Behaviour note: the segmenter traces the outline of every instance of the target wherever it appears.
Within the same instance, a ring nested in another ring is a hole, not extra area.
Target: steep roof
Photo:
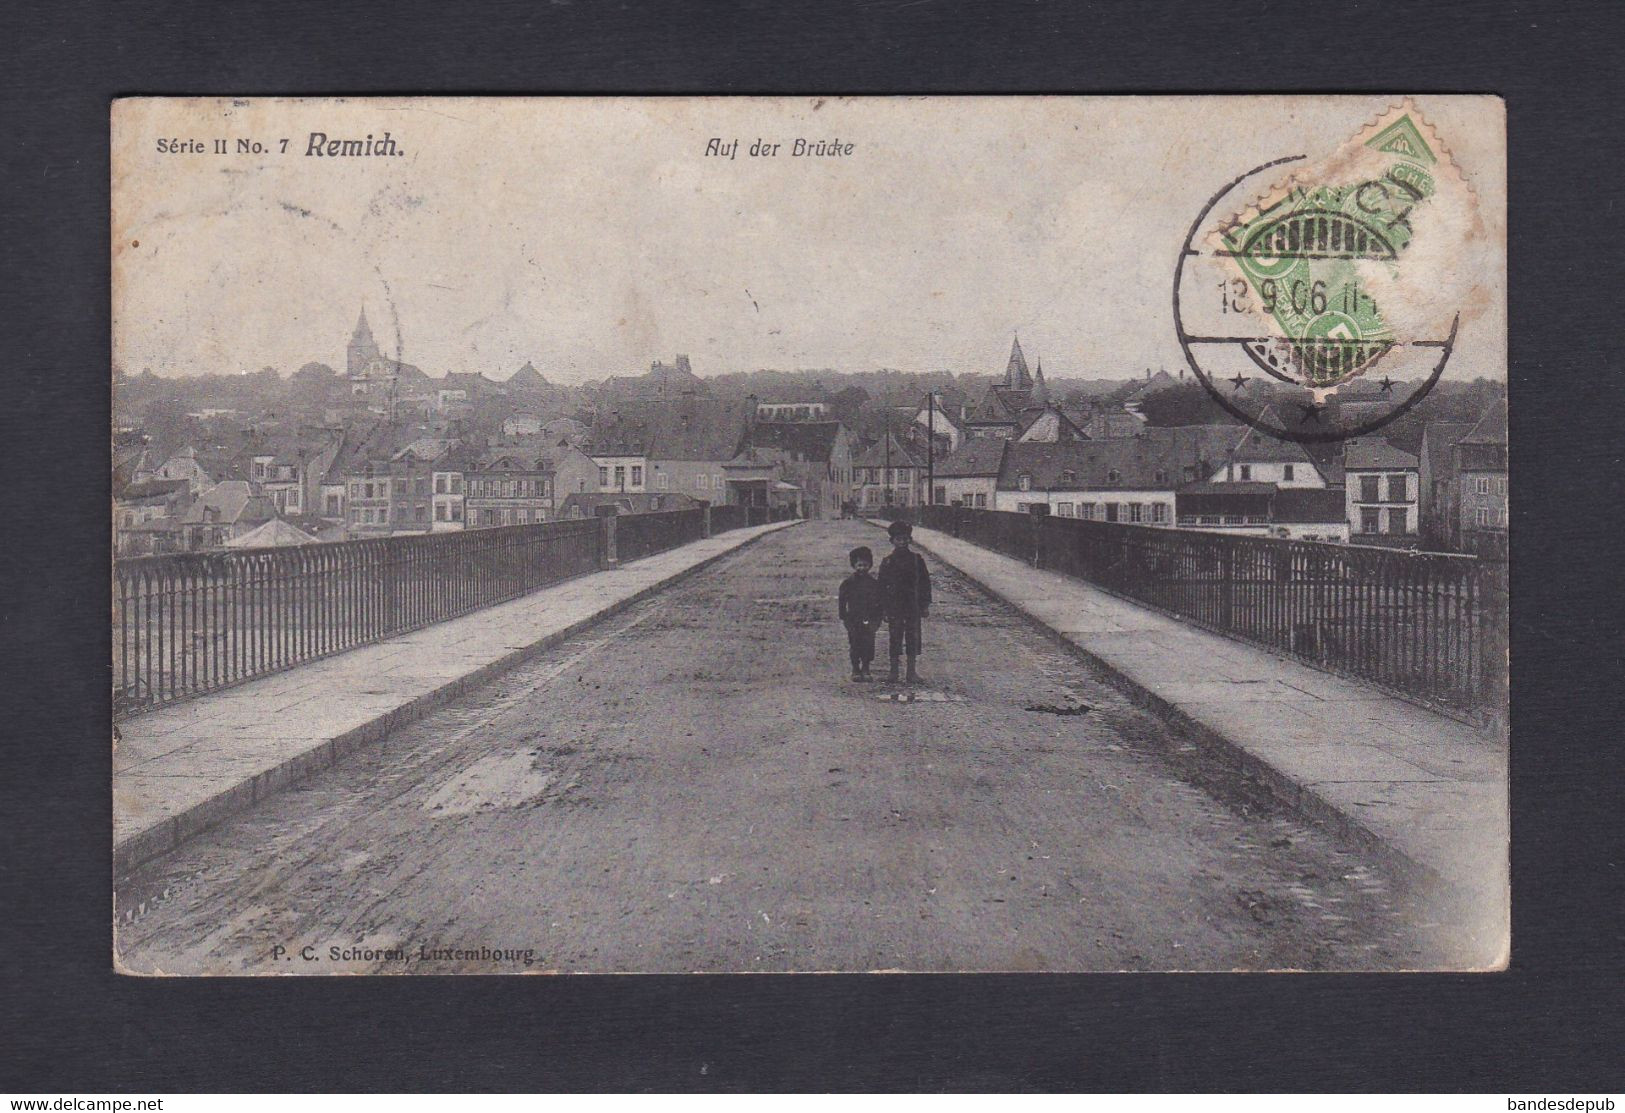
[[[1136,435],[1147,427],[1141,419],[1132,414],[1118,410],[1097,410],[1090,417],[1084,428],[1087,435],[1096,440],[1117,439]]]
[[[1029,409],[1022,416],[1016,439],[1038,439],[1034,429],[1047,418],[1053,417],[1053,432],[1055,440],[1089,440],[1088,434],[1058,407],[1051,405]],[[1038,431],[1041,435],[1052,432],[1050,424],[1046,422],[1044,428]]]
[[[317,543],[317,538],[282,519],[271,519],[246,533],[225,542],[227,548],[258,548],[281,547]]]
[[[1473,424],[1460,422],[1431,422],[1425,426],[1419,457],[1426,462],[1431,475],[1449,475],[1454,469],[1454,446],[1473,429]]]
[[[1234,458],[1237,462],[1254,463],[1308,463],[1313,466],[1314,462],[1300,443],[1271,436],[1249,426],[1233,449]],[[1270,408],[1266,407],[1261,419],[1270,414]]]
[[[727,461],[736,455],[745,437],[749,405],[748,401],[687,395],[677,399],[623,402],[591,430],[587,443],[598,455],[639,453],[654,459],[678,461]]]
[[[1493,403],[1467,435],[1463,437],[1459,443],[1474,444],[1507,444],[1507,404],[1505,399],[1499,399]]]
[[[1049,405],[1051,399],[1049,391],[1043,375],[1041,359],[1040,357],[1034,376],[1032,389],[1030,397],[1030,405],[1044,407]]]
[[[966,439],[958,450],[937,464],[935,470],[938,478],[960,478],[998,476],[1009,441],[1003,438],[987,437],[972,437]]]
[[[1171,462],[1167,446],[1137,438],[1126,438],[1113,441],[1056,443],[1018,442],[1009,445],[998,482],[999,489],[1017,489],[1021,474],[1030,475],[1032,488],[1053,490],[1110,489],[1171,491],[1183,481],[1177,464]]]
[[[130,483],[115,492],[115,497],[122,501],[130,501],[170,497],[178,493],[185,493],[189,487],[189,481],[184,479],[160,480],[154,479]]]
[[[995,384],[988,387],[980,403],[966,415],[967,424],[1016,424],[1022,412],[1031,405],[1032,388],[1010,388],[1000,384]]]
[[[254,494],[250,483],[242,480],[227,480],[217,484],[201,494],[188,509],[183,519],[187,524],[222,523],[235,523],[239,521],[264,521],[276,517],[275,508],[266,496]]]
[[[1130,404],[1142,401],[1153,394],[1169,389],[1178,385],[1178,381],[1165,370],[1159,370],[1127,398],[1125,404]]]
[[[1396,448],[1381,438],[1358,439],[1347,442],[1344,447],[1344,465],[1346,471],[1356,470],[1399,469],[1416,468],[1420,465],[1417,457]]]
[[[893,435],[888,432],[885,438],[866,449],[854,463],[854,467],[878,467],[909,468],[920,466]],[[888,455],[887,446],[889,441],[890,447]]]
[[[534,366],[532,362],[528,361],[505,381],[510,389],[537,390],[546,388],[551,385],[545,378]]]
[[[1019,343],[1019,337],[1014,337],[1005,373],[1003,385],[1010,389],[1031,389],[1033,383],[1025,358]]]
[[[1000,488],[1014,488],[1020,472],[1029,472],[1034,487],[1060,489],[1125,489],[1170,490],[1211,474],[1226,458],[1237,437],[1236,426],[1197,426],[1149,427],[1132,437],[1060,443],[1011,442],[999,478]],[[1110,477],[1114,471],[1119,476],[1115,483]]]

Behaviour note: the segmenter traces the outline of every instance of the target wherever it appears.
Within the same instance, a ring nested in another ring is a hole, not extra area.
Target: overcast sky
[[[1183,364],[1170,317],[1170,285],[1177,254],[1195,214],[1221,185],[1252,166],[1286,154],[1327,155],[1397,98],[876,99],[654,100],[132,101],[115,108],[115,360],[129,371],[179,375],[276,367],[285,374],[311,360],[343,368],[345,345],[363,305],[382,348],[436,376],[453,369],[503,377],[528,360],[557,383],[637,373],[682,351],[701,376],[767,367],[1002,372],[1013,331],[1049,375],[1118,377]],[[1430,96],[1418,101],[1479,197],[1497,244],[1504,243],[1504,141],[1498,101]],[[1463,328],[1453,372],[1504,376],[1504,248],[1498,251],[1491,310]],[[312,130],[337,138],[392,135],[402,156],[318,159],[304,154]],[[264,142],[267,155],[158,153],[160,138]],[[791,158],[796,137],[854,144],[848,157]],[[708,139],[740,140],[737,159],[706,156]],[[782,144],[777,158],[750,158],[756,139]]]

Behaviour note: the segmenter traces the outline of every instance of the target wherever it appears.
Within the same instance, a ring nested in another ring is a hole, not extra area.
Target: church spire
[[[1030,389],[1033,384],[1023,352],[1019,343],[1019,335],[1013,339],[1011,353],[1007,365],[1004,385],[1006,389]]]
[[[1032,386],[1031,401],[1031,406],[1047,407],[1050,402],[1050,395],[1043,375],[1041,358],[1037,361],[1037,366]]]
[[[380,358],[381,354],[370,329],[363,306],[347,350],[347,370],[350,377],[354,378],[364,375],[372,362]]]

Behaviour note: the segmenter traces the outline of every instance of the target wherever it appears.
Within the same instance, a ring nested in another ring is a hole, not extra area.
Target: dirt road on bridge
[[[317,974],[351,972],[979,970],[1008,971],[1429,968],[1453,960],[1426,907],[1367,857],[1283,814],[1166,725],[1093,677],[1080,659],[939,564],[916,701],[896,702],[888,686],[851,684],[834,597],[852,544],[883,548],[884,534],[861,522],[811,522],[771,536],[551,651],[496,682],[145,866],[118,887],[117,935],[122,967],[133,972]]]

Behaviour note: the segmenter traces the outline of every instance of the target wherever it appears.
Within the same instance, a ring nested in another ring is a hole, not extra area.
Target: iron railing
[[[1233,535],[944,506],[921,507],[923,524],[1042,568],[1078,578],[1207,629],[1296,657],[1317,667],[1354,676],[1428,704],[1481,717],[1496,717],[1504,713],[1506,668],[1506,563],[1471,557]]]
[[[723,504],[710,506],[710,525],[713,534],[744,527],[748,524],[747,507],[737,504]]]
[[[115,718],[219,689],[515,598],[544,585],[600,568],[603,556],[602,525],[589,519],[270,549],[166,555],[115,561],[113,592],[113,674]]]
[[[690,509],[663,511],[618,516],[616,520],[616,558],[621,561],[633,560],[698,540],[704,536],[705,514],[703,506]]]

